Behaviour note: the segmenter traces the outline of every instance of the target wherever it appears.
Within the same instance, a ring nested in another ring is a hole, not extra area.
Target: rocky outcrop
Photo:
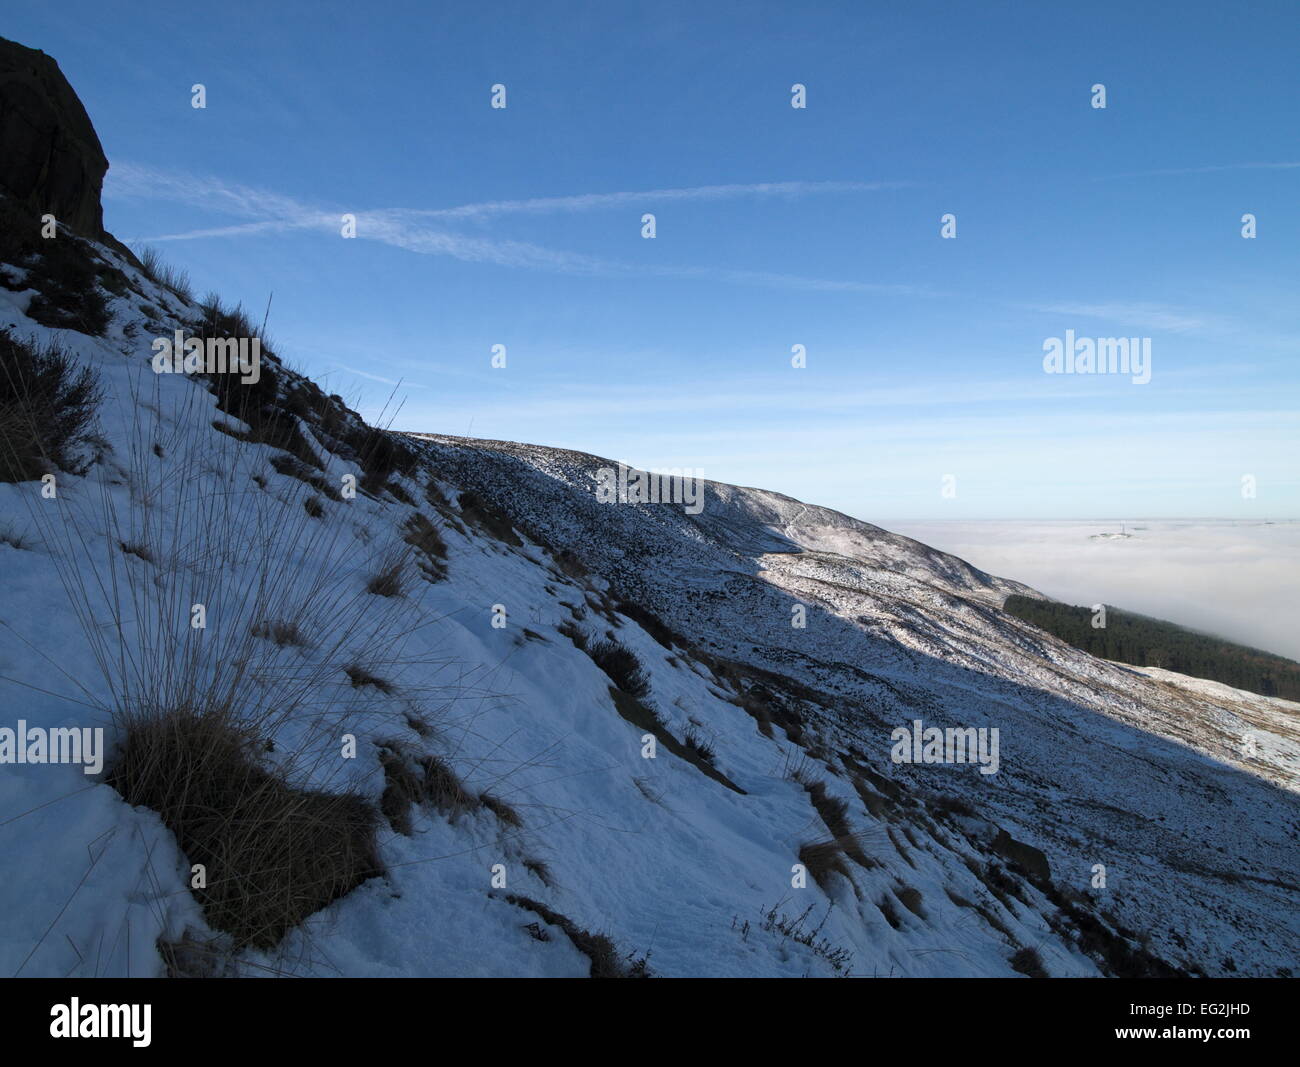
[[[86,110],[53,57],[0,37],[0,189],[40,213],[48,212],[77,233],[97,240],[104,239],[101,192],[108,162]]]

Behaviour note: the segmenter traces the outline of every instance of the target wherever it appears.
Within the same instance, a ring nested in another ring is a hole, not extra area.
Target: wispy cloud
[[[624,263],[581,253],[552,249],[529,242],[467,234],[429,224],[433,221],[482,219],[514,213],[539,213],[590,210],[630,203],[647,203],[666,200],[716,200],[746,196],[798,196],[812,193],[866,191],[896,186],[900,183],[823,182],[784,182],[724,185],[483,203],[436,210],[396,208],[354,212],[357,239],[373,240],[418,254],[446,256],[469,262],[593,275],[697,278],[740,284],[819,291],[932,295],[912,286],[849,280],[812,278],[777,273],[694,266],[649,266]],[[105,195],[121,198],[167,200],[206,210],[254,219],[250,222],[135,238],[144,242],[169,242],[193,239],[255,235],[296,229],[339,233],[344,211],[331,211],[263,190],[210,178],[128,164],[111,169]]]
[[[652,273],[662,276],[704,279],[743,284],[812,291],[874,293],[896,295],[935,297],[944,295],[929,288],[904,284],[882,283],[804,277],[775,272],[755,271],[707,267],[636,267],[638,273]]]
[[[393,379],[374,374],[343,364],[335,364],[333,368],[354,376],[390,386],[406,389],[422,389],[427,387],[423,384],[402,379]]]
[[[1098,176],[1093,181],[1105,181],[1136,177],[1177,176],[1248,170],[1288,170],[1300,168],[1300,162],[1245,162],[1241,163],[1182,168],[1167,168],[1128,172]]]
[[[184,231],[176,233],[153,235],[146,238],[131,238],[128,243],[142,241],[157,243],[207,238],[228,237],[284,231],[297,228],[316,228],[316,223],[308,224],[304,222],[277,221],[264,221]]]
[[[105,178],[105,196],[127,199],[164,200],[183,203],[226,214],[263,220],[294,220],[305,214],[316,214],[297,200],[272,192],[215,178],[127,163],[112,165]]]
[[[1199,331],[1211,323],[1207,317],[1166,305],[1143,302],[1065,303],[1029,304],[1021,305],[1024,309],[1050,314],[1102,319],[1142,328],[1181,333]]]
[[[579,253],[551,249],[528,242],[467,235],[427,226],[418,218],[418,214],[405,209],[356,212],[357,236],[419,254],[448,256],[468,262],[491,263],[503,266],[550,269],[568,273],[603,274],[620,272],[623,268],[607,260]],[[337,229],[336,217],[330,225]]]
[[[701,280],[791,290],[889,295],[932,299],[952,296],[920,285],[812,277],[718,266],[636,264],[542,246],[535,243],[461,232],[444,225],[516,214],[540,214],[594,210],[667,201],[711,201],[747,197],[786,197],[875,191],[908,186],[905,182],[796,181],[721,185],[486,202],[443,209],[399,208],[349,211],[356,219],[356,238],[375,241],[421,255],[445,256],[467,262],[604,277],[657,277]],[[272,192],[214,178],[169,171],[128,163],[110,169],[105,191],[109,197],[172,201],[249,220],[241,223],[135,238],[144,242],[169,242],[209,238],[228,238],[297,230],[339,234],[345,209],[327,209]],[[1206,326],[1205,318],[1153,303],[1126,303],[1014,305],[1027,310],[1110,319],[1149,329],[1190,332]]]
[[[781,197],[792,198],[818,194],[877,191],[911,187],[910,182],[789,181],[745,184],[725,184],[683,188],[587,194],[558,197],[495,201],[471,204],[445,209],[433,209],[412,213],[432,218],[453,219],[477,219],[506,214],[538,214],[587,211],[663,202],[713,201],[747,197]]]

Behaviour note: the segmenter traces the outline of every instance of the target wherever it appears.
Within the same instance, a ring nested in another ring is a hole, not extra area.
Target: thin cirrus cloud
[[[374,382],[395,387],[414,389],[422,389],[427,387],[423,384],[402,379],[394,379],[374,374],[345,364],[337,363],[333,368],[345,373]]]
[[[849,280],[813,278],[769,272],[690,266],[632,265],[585,254],[547,248],[534,243],[464,234],[429,225],[432,221],[483,220],[502,215],[600,210],[633,202],[712,201],[749,196],[763,197],[870,191],[900,187],[907,183],[826,182],[736,184],[489,202],[446,209],[388,209],[355,212],[358,236],[418,254],[446,256],[469,262],[607,276],[651,274],[664,277],[701,278],[733,283],[796,289],[930,296],[937,295],[921,287]],[[248,222],[162,234],[135,240],[157,242],[252,235],[297,230],[337,231],[342,213],[309,206],[286,196],[212,178],[165,171],[130,163],[113,167],[105,188],[107,196],[124,199],[163,199],[246,218]]]
[[[437,222],[484,221],[501,216],[602,210],[623,205],[668,201],[715,201],[746,197],[798,197],[836,193],[870,192],[911,186],[908,182],[795,181],[720,185],[485,202],[444,209],[384,209],[355,212],[357,236],[421,255],[447,256],[466,262],[603,277],[652,276],[794,290],[874,294],[934,299],[952,295],[926,286],[801,276],[775,272],[695,265],[631,264],[587,254],[549,248],[530,242],[462,233],[437,226]],[[298,230],[337,233],[342,213],[305,204],[285,195],[217,179],[126,163],[110,169],[105,189],[107,196],[125,199],[162,199],[245,218],[250,221],[135,239],[155,243],[196,239],[234,237]],[[1019,305],[1027,310],[1121,320],[1152,329],[1189,333],[1206,325],[1202,318],[1154,303]]]
[[[477,219],[506,214],[542,214],[607,209],[648,202],[678,202],[722,200],[748,196],[760,197],[777,196],[795,197],[812,194],[843,192],[866,192],[913,187],[909,182],[792,181],[786,182],[710,185],[697,187],[593,194],[487,202],[444,209],[432,209],[412,213],[432,218],[457,219]]]
[[[1105,181],[1139,177],[1178,176],[1247,170],[1287,170],[1300,168],[1300,162],[1245,162],[1232,164],[1210,165],[1195,167],[1154,169],[1097,176],[1093,181]]]
[[[1021,305],[1027,310],[1051,314],[1102,319],[1127,323],[1137,327],[1181,333],[1190,333],[1206,328],[1210,323],[1206,317],[1177,308],[1147,302],[1108,302],[1104,303],[1060,303]]]

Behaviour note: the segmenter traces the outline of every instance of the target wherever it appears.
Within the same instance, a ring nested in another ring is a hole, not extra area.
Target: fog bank
[[[1058,600],[1084,606],[1101,602],[1145,614],[1300,660],[1300,521],[1257,522],[1228,520],[1125,520],[1126,537],[1113,539],[1103,536],[1120,532],[1121,521],[895,521],[878,522],[886,528],[959,556],[987,572],[1023,582]]]

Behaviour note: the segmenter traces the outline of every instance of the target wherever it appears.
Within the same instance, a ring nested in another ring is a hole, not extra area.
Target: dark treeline
[[[1300,663],[1272,654],[1192,631],[1165,621],[1105,606],[1105,626],[1093,628],[1093,610],[1014,594],[1006,599],[1004,610],[1095,656],[1136,666],[1158,667],[1195,677],[1213,680],[1258,694],[1300,701]]]

